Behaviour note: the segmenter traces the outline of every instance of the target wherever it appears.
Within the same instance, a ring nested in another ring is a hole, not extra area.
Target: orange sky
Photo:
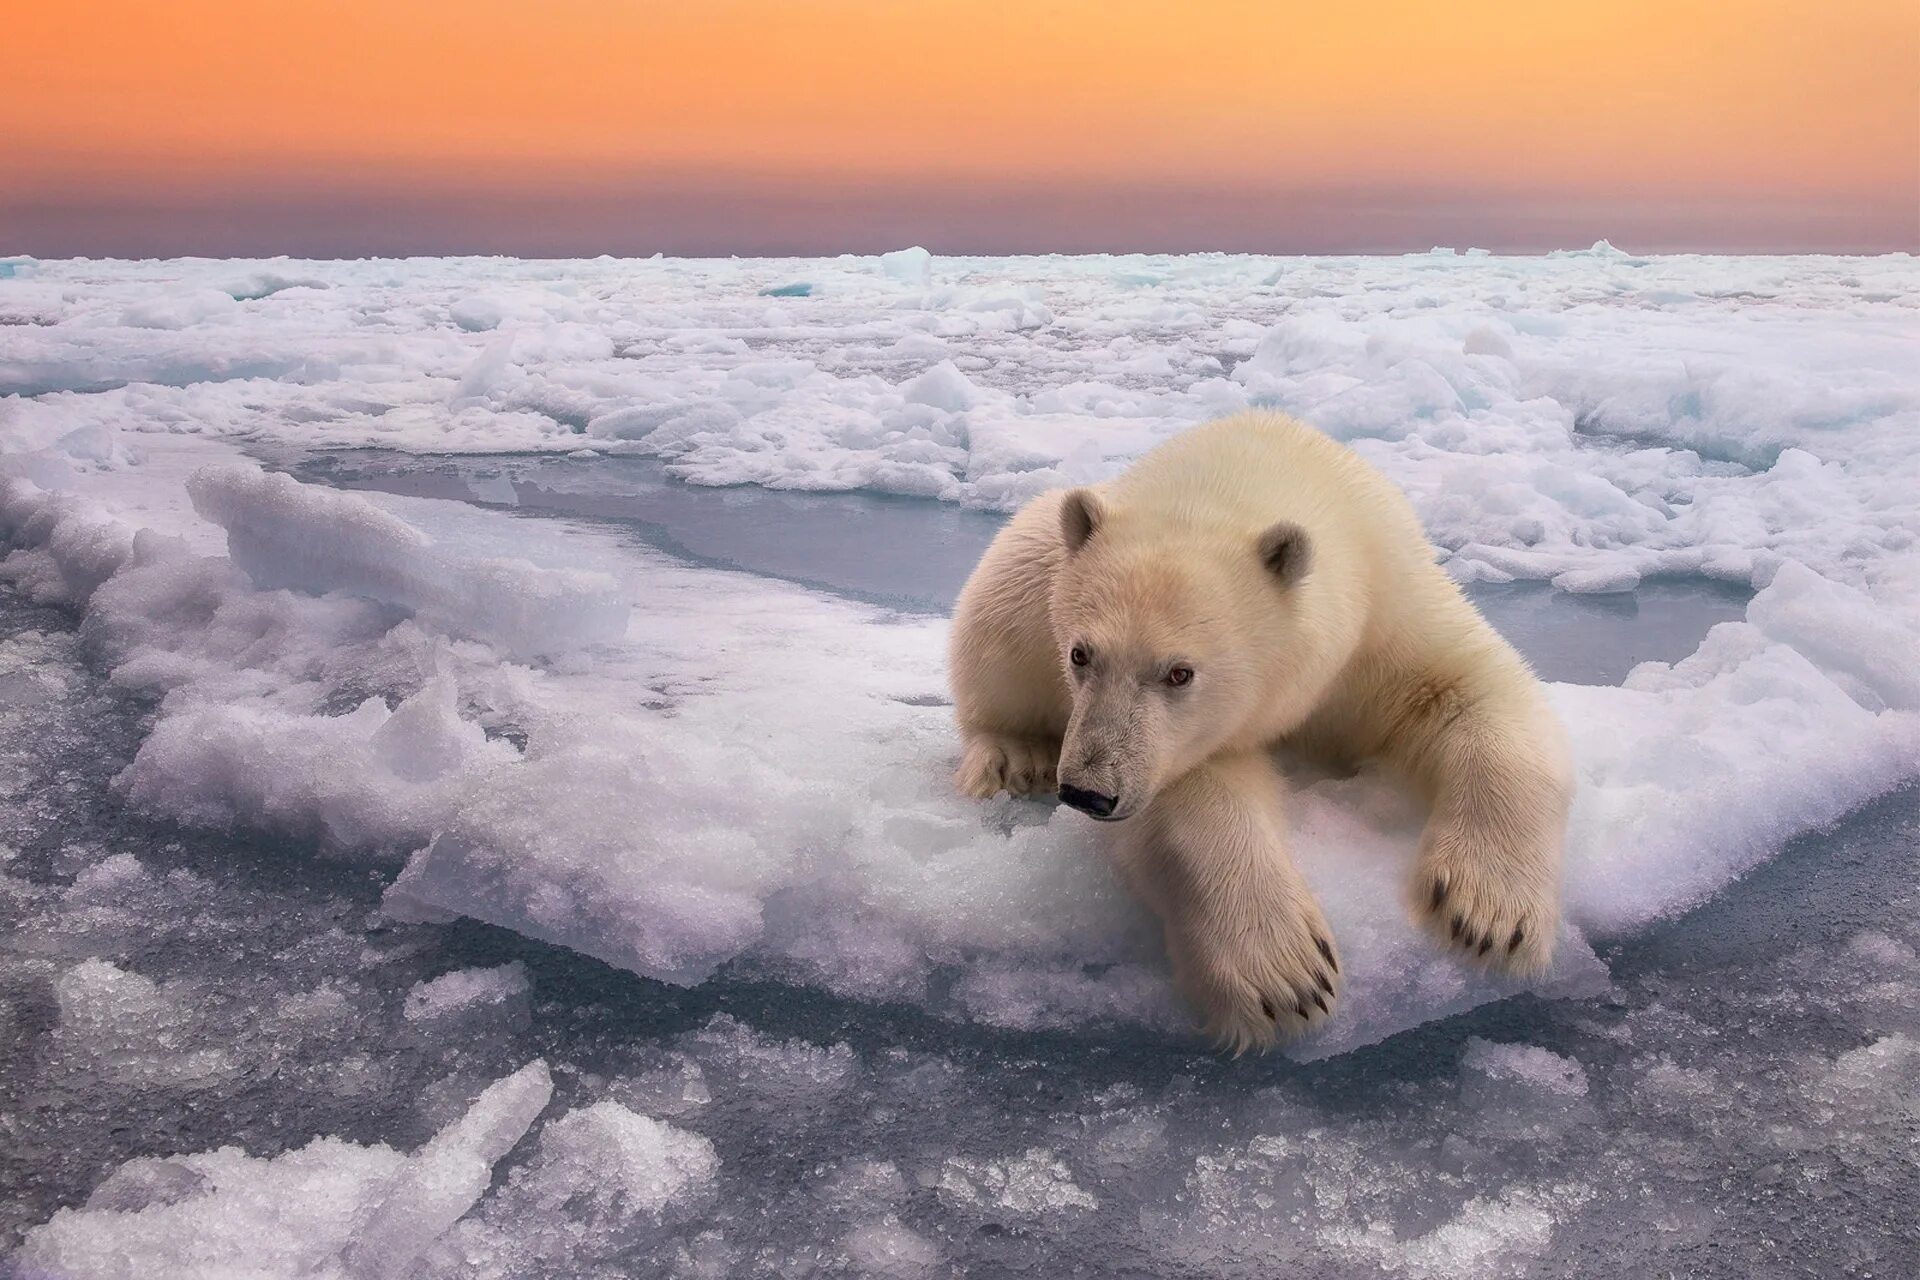
[[[944,184],[1108,188],[1359,189],[1485,195],[1490,219],[1505,199],[1724,211],[1750,200],[1821,209],[1920,237],[1920,1],[1444,4],[1427,0],[1285,3],[1070,0],[989,6],[935,0],[174,0],[63,0],[8,18],[0,106],[12,205],[203,200],[332,186],[416,196],[441,188],[504,196],[538,187],[717,182],[813,190],[815,202],[849,181],[932,194]]]

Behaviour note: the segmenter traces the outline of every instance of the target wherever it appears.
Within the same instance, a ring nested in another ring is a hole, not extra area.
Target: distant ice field
[[[931,258],[694,261],[10,262],[0,284],[0,574],[23,601],[68,610],[89,676],[146,707],[110,789],[128,813],[171,829],[283,841],[292,855],[373,876],[382,930],[475,919],[683,989],[776,988],[988,1035],[1051,1035],[1053,1046],[1199,1048],[1169,987],[1154,925],[1117,889],[1091,823],[1044,802],[958,799],[943,664],[946,607],[1004,513],[1046,488],[1102,479],[1184,426],[1255,404],[1286,409],[1352,445],[1410,493],[1445,567],[1539,667],[1573,736],[1579,772],[1559,966],[1532,990],[1580,1008],[1620,989],[1606,958],[1714,897],[1805,832],[1833,823],[1920,775],[1920,280],[1911,259],[1636,258],[1604,246],[1546,258]],[[490,1170],[546,1108],[553,1082],[532,1064],[503,1077],[409,1158],[383,1147],[125,1169],[86,1212],[36,1238],[36,1267],[102,1247],[137,1261],[219,1204],[191,1189],[268,1181],[267,1208],[334,1190],[340,1217],[286,1247],[299,1266],[350,1275],[444,1273],[585,1195],[581,1170],[626,1160],[625,1215],[638,1204],[652,1227],[608,1247],[651,1248],[696,1214],[726,1158],[645,1106],[590,1102],[546,1124],[511,1193],[482,1200]],[[1420,814],[1386,777],[1293,778],[1295,846],[1342,942],[1348,982],[1337,1018],[1294,1056],[1331,1058],[1519,994],[1437,957],[1400,906]],[[183,1009],[195,995],[128,970],[124,951],[60,947],[42,964],[62,1049],[110,1080],[224,1078],[232,1064]],[[1453,1244],[1492,1260],[1535,1257],[1594,1189],[1533,1181],[1458,1209],[1451,1226],[1382,1237],[1349,1217],[1319,1243],[1356,1266],[1434,1275]],[[1092,1209],[1086,1174],[1043,1148],[955,1158],[932,1176],[942,1203],[1017,1218]],[[48,864],[63,881],[15,894],[39,931],[65,937],[148,873],[77,845]],[[1579,1063],[1491,1044],[1462,1061],[1488,1099],[1585,1096]],[[487,972],[420,987],[401,1017],[423,1023],[526,1004],[525,974]],[[871,1273],[937,1272],[941,1248],[884,1213],[835,1246]],[[1191,1174],[1229,1217],[1288,1148],[1255,1143]],[[1834,1071],[1869,1093],[1913,1063],[1906,1023]],[[0,678],[0,704],[49,707],[33,640]],[[701,1063],[773,1052],[727,1025],[689,1049]],[[1117,1170],[1154,1124],[1135,1116],[1096,1160]],[[846,1174],[877,1204],[909,1195],[878,1169]],[[1905,972],[1910,946],[1866,940],[1867,960]],[[156,1067],[122,1027],[157,1028],[169,1051]],[[1168,1222],[1206,1258],[1223,1247],[1197,1221]],[[834,1055],[792,1069],[838,1079]]]

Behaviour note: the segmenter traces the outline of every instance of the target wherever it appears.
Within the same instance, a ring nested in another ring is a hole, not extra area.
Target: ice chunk
[[[100,1188],[102,1204],[58,1211],[50,1221],[31,1230],[10,1262],[24,1274],[87,1277],[91,1280],[202,1280],[211,1275],[283,1276],[340,1274],[331,1265],[358,1217],[372,1207],[405,1158],[385,1146],[364,1147],[326,1136],[271,1160],[251,1157],[234,1147],[160,1162],[136,1161],[137,1172],[112,1175]]]
[[[173,1205],[208,1190],[208,1176],[185,1160],[143,1158],[132,1159],[113,1171],[89,1196],[85,1204],[86,1212],[138,1213],[151,1208]]]
[[[445,814],[443,827],[387,892],[386,907],[401,919],[426,918],[451,907],[476,909],[525,933],[590,951],[628,968],[669,980],[696,981],[747,947],[763,928],[761,896],[781,870],[771,832],[775,825],[802,839],[815,825],[796,786],[767,779],[759,800],[768,824],[733,822],[708,793],[734,772],[722,756],[690,742],[686,755],[662,750],[663,743],[626,729],[550,739],[530,748],[527,758]],[[566,821],[554,821],[555,803],[569,811]]]
[[[196,511],[227,530],[229,554],[257,585],[318,592],[345,591],[399,606],[452,633],[485,641],[516,657],[553,656],[581,646],[617,640],[624,633],[629,608],[612,579],[590,572],[539,568],[519,560],[465,559],[436,549],[419,530],[361,498],[301,484],[287,476],[231,465],[198,471],[187,483]]]
[[[47,493],[29,479],[0,479],[0,529],[10,550],[0,565],[0,576],[18,585],[28,598],[40,603],[83,604],[92,592],[127,563],[133,551],[133,530],[120,522],[95,513],[71,495]]]
[[[1340,1227],[1327,1232],[1325,1242],[1336,1250],[1385,1270],[1424,1280],[1469,1275],[1479,1277],[1519,1277],[1527,1274],[1536,1260],[1548,1252],[1557,1226],[1593,1197],[1591,1188],[1577,1182],[1541,1187],[1521,1187],[1495,1197],[1475,1197],[1444,1222],[1425,1233],[1404,1239],[1396,1236],[1384,1222],[1364,1228]]]
[[[415,986],[407,995],[403,1011],[406,1020],[417,1023],[434,1023],[478,1017],[524,1021],[528,1014],[530,987],[524,963],[516,961],[498,967],[456,970]]]
[[[435,1136],[395,1174],[370,1212],[357,1226],[339,1254],[346,1274],[359,1280],[403,1275],[416,1258],[475,1204],[488,1187],[494,1164],[518,1142],[551,1098],[552,1082],[545,1062],[537,1060],[485,1089],[464,1117]]]
[[[1586,570],[1569,570],[1555,576],[1552,581],[1557,589],[1574,594],[1596,594],[1628,592],[1638,586],[1641,580],[1639,572],[1626,566],[1612,566]]]
[[[950,357],[953,350],[948,342],[931,334],[921,333],[907,333],[894,341],[885,349],[888,354],[905,358],[920,358],[938,360]]]
[[[1755,598],[1748,619],[1770,638],[1790,645],[1847,686],[1859,701],[1871,707],[1920,712],[1920,639],[1912,625],[1859,590],[1825,579],[1798,562],[1788,562],[1777,571],[1768,589]]]
[[[365,1147],[326,1136],[274,1158],[253,1158],[233,1147],[195,1155],[130,1161],[105,1179],[81,1209],[64,1209],[29,1234],[12,1261],[29,1274],[193,1280],[212,1275],[393,1276],[407,1273],[411,1263],[475,1203],[488,1187],[492,1167],[524,1134],[552,1094],[545,1063],[535,1062],[489,1087],[462,1117],[407,1159],[383,1145]]]
[[[484,292],[455,300],[448,308],[449,317],[463,330],[477,333],[497,329],[508,316],[508,307],[497,297]]]
[[[162,984],[101,959],[89,959],[67,970],[54,982],[60,1015],[55,1044],[75,1069],[123,1086],[209,1088],[240,1070],[242,1065],[228,1049],[206,1042],[195,1009],[198,993],[185,983]]]
[[[1476,1037],[1469,1040],[1461,1062],[1464,1069],[1496,1082],[1512,1082],[1527,1089],[1568,1098],[1583,1097],[1588,1091],[1587,1075],[1579,1063],[1537,1046],[1499,1043]]]
[[[706,1072],[735,1096],[749,1096],[770,1105],[779,1105],[797,1115],[819,1110],[826,1100],[843,1093],[860,1083],[860,1061],[850,1046],[841,1043],[823,1047],[801,1040],[781,1041],[759,1033],[724,1013],[684,1038],[685,1049],[698,1055]]]
[[[890,279],[925,288],[931,284],[932,255],[925,248],[914,246],[880,255],[879,262],[881,272]]]
[[[1587,927],[1612,931],[1675,912],[1700,900],[1780,847],[1792,834],[1839,817],[1849,808],[1920,773],[1920,717],[1886,708],[1882,690],[1897,695],[1910,676],[1902,658],[1920,646],[1916,633],[1866,595],[1833,593],[1824,580],[1784,572],[1748,606],[1751,621],[1715,626],[1696,653],[1676,664],[1642,663],[1619,689],[1555,684],[1551,691],[1572,733],[1579,781],[1568,848],[1565,894],[1570,914]],[[1768,636],[1769,624],[1791,634],[1807,631],[1801,601],[1816,602],[1830,634],[1859,634],[1870,641],[1857,651],[1808,636],[1810,654]]]
[[[889,1161],[854,1160],[835,1171],[818,1189],[816,1193],[823,1202],[841,1210],[853,1212],[896,1204],[907,1196],[909,1188],[906,1180],[896,1165]]]
[[[311,715],[247,701],[190,703],[159,722],[117,784],[131,802],[143,810],[209,825],[271,826],[321,834],[335,849],[376,853],[399,852],[418,847],[445,825],[481,776],[518,758],[509,742],[488,740],[480,726],[458,715],[452,681],[439,678],[389,712],[382,699],[370,699],[346,716]]]
[[[1591,258],[1632,262],[1644,261],[1615,247],[1609,240],[1603,238],[1598,240],[1588,249],[1553,250],[1547,255],[1551,258]]]
[[[673,1211],[696,1202],[710,1192],[721,1164],[710,1141],[612,1102],[600,1102],[565,1114],[542,1131],[537,1156],[514,1189],[552,1212],[564,1204],[599,1229],[615,1229],[627,1219],[641,1215],[659,1221]]]
[[[903,386],[902,393],[910,403],[923,404],[953,412],[964,411],[978,402],[981,394],[950,359],[941,362]]]
[[[719,400],[697,400],[614,408],[591,419],[587,425],[587,435],[602,440],[625,441],[644,441],[658,430],[667,438],[692,432],[703,435],[731,430],[743,420],[743,415],[732,404]]]
[[[570,1111],[543,1126],[532,1158],[509,1173],[505,1186],[487,1198],[480,1211],[436,1246],[424,1270],[441,1275],[576,1273],[591,1263],[655,1243],[664,1230],[689,1218],[715,1195],[721,1163],[711,1143],[705,1138],[635,1112],[613,1101],[602,1101]]]
[[[616,1100],[646,1114],[674,1118],[698,1113],[713,1100],[713,1094],[704,1071],[698,1062],[684,1053],[667,1054],[657,1066],[621,1080],[611,1091]]]
[[[1920,1078],[1920,1041],[1895,1033],[1840,1054],[1817,1084],[1820,1104],[1832,1115],[1852,1125],[1877,1125],[1891,1130],[1913,1121],[1920,1109],[1913,1087]]]
[[[934,1274],[941,1260],[939,1249],[927,1238],[907,1227],[895,1216],[889,1215],[881,1220],[856,1227],[847,1234],[841,1245],[856,1274],[899,1280]]]
[[[1507,336],[1494,327],[1482,325],[1469,330],[1463,341],[1463,352],[1468,355],[1486,355],[1511,360],[1514,355],[1514,349]]]
[[[228,280],[222,286],[222,290],[239,302],[252,301],[266,298],[290,289],[325,289],[330,287],[326,280],[311,274],[299,275],[273,270],[261,269]]]
[[[1066,1164],[1051,1150],[1035,1147],[1017,1156],[1000,1159],[978,1159],[958,1156],[950,1157],[940,1169],[935,1185],[942,1198],[954,1204],[986,1209],[994,1216],[1037,1219],[1070,1210],[1093,1210],[1099,1206],[1095,1197],[1077,1184]]]
[[[518,498],[511,479],[505,476],[475,477],[468,481],[468,489],[474,499],[479,502],[511,507],[518,505]],[[595,456],[589,451],[585,451],[584,456]]]

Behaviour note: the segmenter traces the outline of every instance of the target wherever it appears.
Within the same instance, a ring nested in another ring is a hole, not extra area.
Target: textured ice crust
[[[454,305],[454,267],[413,265],[404,337],[373,340],[335,309],[372,292],[356,267],[312,264],[329,289],[294,284],[234,307],[273,322],[249,328],[198,294],[102,335],[41,279],[11,303],[57,319],[9,341],[0,372],[72,384],[148,376],[119,390],[5,401],[4,573],[35,597],[83,606],[89,645],[119,684],[165,695],[150,735],[118,785],[137,807],[187,821],[313,833],[333,852],[403,866],[386,899],[399,917],[475,916],[676,984],[727,969],[1011,1028],[1117,1025],[1180,1032],[1153,927],[1112,883],[1090,823],[1040,803],[959,801],[947,782],[956,748],[941,694],[944,627],[676,561],[587,530],[425,501],[368,501],[231,464],[183,478],[186,441],[248,432],[313,443],[380,442],[418,448],[575,448],[583,441],[657,452],[693,481],[878,488],[1000,506],[1067,479],[1098,478],[1182,424],[1254,401],[1288,406],[1354,443],[1407,487],[1460,578],[1549,577],[1565,590],[1619,591],[1651,573],[1706,572],[1759,586],[1746,621],[1720,626],[1683,662],[1643,665],[1619,688],[1555,686],[1581,773],[1566,875],[1570,928],[1548,991],[1589,991],[1606,980],[1582,934],[1631,928],[1699,901],[1803,831],[1920,772],[1915,479],[1915,373],[1894,357],[1901,324],[1858,297],[1868,276],[1893,295],[1912,283],[1882,262],[1778,266],[1806,306],[1711,330],[1722,351],[1669,359],[1736,269],[1713,261],[1153,262],[1157,284],[1117,277],[1112,261],[972,266],[913,256],[809,267],[838,311],[804,317],[822,299],[759,297],[764,268],[578,264]],[[1402,886],[1419,819],[1397,787],[1369,774],[1301,784],[1292,807],[1297,851],[1343,942],[1349,986],[1338,1018],[1303,1054],[1336,1053],[1509,991],[1441,960],[1404,920]],[[190,336],[204,363],[266,361],[310,338],[331,354],[297,380],[163,385],[151,362]],[[123,1001],[162,1028],[188,995],[90,974],[72,980],[77,1037],[88,1001]],[[1781,360],[1834,361],[1856,391],[1781,382]],[[123,309],[172,294],[123,264],[103,288]],[[1211,309],[1210,297],[1245,289],[1283,316],[1264,326]],[[1032,362],[1020,393],[987,384],[987,349]],[[227,555],[211,555],[181,490],[224,535]],[[1816,308],[1852,308],[1844,340]],[[1489,320],[1492,295],[1536,302]],[[1324,290],[1366,286],[1389,296],[1342,301]],[[678,302],[634,303],[639,282]]]

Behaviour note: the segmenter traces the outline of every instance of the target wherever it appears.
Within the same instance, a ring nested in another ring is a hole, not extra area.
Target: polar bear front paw
[[[1178,985],[1203,1015],[1205,1032],[1235,1054],[1301,1035],[1322,1025],[1337,1005],[1340,968],[1331,933],[1316,901],[1304,893],[1285,907],[1249,914],[1243,904],[1226,912],[1232,920],[1206,915],[1168,926],[1167,941]]]
[[[986,734],[969,735],[961,764],[955,775],[956,786],[963,794],[980,799],[990,798],[1003,790],[1019,797],[1053,793],[1057,787],[1058,744],[1040,739]]]
[[[1558,929],[1557,861],[1549,848],[1503,847],[1499,839],[1464,827],[1434,831],[1425,842],[1412,883],[1414,912],[1429,932],[1458,954],[1483,967],[1519,975],[1538,974],[1550,967]]]

